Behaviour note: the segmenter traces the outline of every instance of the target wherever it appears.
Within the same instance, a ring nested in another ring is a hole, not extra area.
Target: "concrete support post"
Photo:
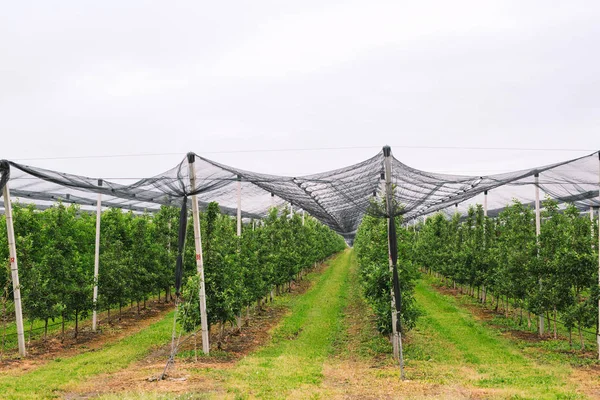
[[[15,320],[16,324],[19,353],[22,357],[27,356],[25,344],[20,287],[18,269],[18,264],[16,250],[16,245],[14,231],[11,200],[10,196],[9,183],[7,182],[3,190],[4,203],[7,229],[7,234],[9,250],[10,264],[13,288],[13,294],[15,310]]]

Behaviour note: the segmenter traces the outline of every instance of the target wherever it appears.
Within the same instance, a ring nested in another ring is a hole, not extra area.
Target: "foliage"
[[[515,200],[494,219],[484,217],[481,206],[472,207],[462,222],[456,214],[449,222],[442,213],[431,217],[424,223],[420,225],[415,243],[414,259],[420,266],[434,271],[460,285],[468,285],[472,292],[476,289],[495,295],[497,308],[499,299],[509,299],[517,307],[539,315],[552,314],[553,318],[564,322],[568,329],[596,327],[598,320],[598,262],[597,221],[592,223],[588,214],[583,214],[571,203],[562,208],[553,200],[543,201],[540,236],[536,238],[535,213],[531,208]]]
[[[212,202],[201,216],[202,243],[204,248],[205,278],[209,323],[231,321],[249,304],[267,295],[274,287],[296,279],[299,272],[345,247],[343,239],[309,216],[304,226],[298,214],[291,214],[289,210],[273,210],[262,224],[244,224],[242,237],[237,237],[234,218],[221,214],[217,204]],[[43,211],[14,203],[13,214],[24,316],[34,326],[34,321],[41,320],[47,328],[49,321],[79,321],[93,311],[92,292],[94,283],[95,215],[81,211],[77,206],[58,203]],[[164,292],[170,294],[174,281],[174,267],[177,253],[179,209],[163,206],[155,215],[126,212],[119,209],[106,209],[101,216],[100,255],[98,309],[120,308],[131,302],[141,303],[154,294]],[[186,243],[184,300],[180,321],[186,330],[192,330],[199,324],[198,281],[196,270],[193,225],[190,216]],[[0,216],[0,255],[4,266],[9,266],[5,216]],[[11,281],[9,268],[0,268],[0,283],[3,287]]]
[[[387,228],[387,219],[371,215],[366,215],[358,229],[354,243],[359,269],[360,276],[365,296],[368,302],[372,307],[377,317],[377,329],[384,334],[390,333],[392,328],[391,317],[391,273],[389,267],[389,258]],[[402,299],[401,321],[403,330],[409,330],[414,326],[419,315],[419,311],[413,298],[414,282],[418,274],[412,259],[412,231],[400,229],[400,217],[396,217],[398,246],[398,270]]]
[[[293,214],[286,208],[280,210],[272,209],[267,217],[259,225],[253,221],[242,226],[242,236],[237,236],[235,219],[221,214],[217,203],[210,203],[201,217],[201,234],[203,253],[207,308],[209,324],[232,321],[242,313],[243,308],[265,297],[276,287],[281,289],[284,285],[298,279],[298,274],[331,255],[344,249],[346,245],[341,237],[311,217],[306,217],[304,226],[298,213]],[[198,294],[200,281],[196,278],[186,280],[183,291],[184,302],[180,319],[185,330],[190,331],[200,325]],[[188,276],[193,277],[196,269],[195,252],[193,244],[193,229],[188,227],[188,244],[186,248],[186,269]]]

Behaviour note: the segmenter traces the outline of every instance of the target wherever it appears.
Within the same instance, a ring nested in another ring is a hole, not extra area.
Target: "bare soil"
[[[163,380],[157,379],[164,370],[171,350],[170,345],[162,347],[128,368],[112,374],[100,375],[80,385],[64,397],[68,399],[84,399],[97,397],[103,394],[116,394],[124,392],[146,392],[167,393],[174,396],[178,394],[200,392],[225,394],[217,378],[193,372],[206,369],[223,370],[233,368],[240,359],[269,341],[272,328],[276,326],[288,311],[286,307],[269,303],[262,305],[261,310],[251,309],[251,318],[245,322],[241,332],[233,325],[227,326],[221,350],[212,350],[210,356],[201,355],[200,332],[197,333],[197,359],[194,355],[195,344],[193,335],[182,337],[178,351],[186,357],[176,357],[174,364],[170,365]],[[311,285],[310,281],[304,279],[291,285],[291,295],[299,295],[307,291]],[[217,342],[219,326],[212,326],[210,334],[211,343]],[[323,263],[316,269],[320,272],[325,268]]]
[[[18,358],[16,353],[11,354],[6,358],[0,361],[0,371],[17,369],[24,372],[58,357],[70,357],[80,353],[96,350],[108,344],[129,336],[163,318],[165,314],[173,310],[174,303],[155,300],[146,302],[146,308],[141,308],[138,316],[136,305],[123,309],[120,318],[118,312],[113,312],[109,322],[106,312],[100,314],[97,333],[91,331],[91,321],[84,321],[80,323],[78,336],[74,338],[74,328],[66,329],[64,341],[60,330],[49,334],[46,340],[42,338],[33,340],[27,344],[28,355],[24,358]]]

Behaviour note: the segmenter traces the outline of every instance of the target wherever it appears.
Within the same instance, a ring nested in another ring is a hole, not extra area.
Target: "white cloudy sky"
[[[397,158],[412,166],[433,171],[481,174],[532,166],[585,155],[586,151],[500,151],[412,148],[426,146],[579,149],[600,149],[600,1],[378,1],[270,0],[234,1],[4,1],[0,10],[0,158],[26,159],[26,163],[93,176],[112,177],[137,177],[153,175],[174,165],[190,150],[216,160],[255,171],[298,175],[343,166],[370,157],[385,144],[391,144]],[[35,158],[136,154],[164,154],[160,156],[45,160]],[[331,148],[347,149],[302,151],[226,153],[233,150]]]

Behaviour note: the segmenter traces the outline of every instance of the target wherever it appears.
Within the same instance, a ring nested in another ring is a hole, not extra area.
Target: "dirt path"
[[[64,396],[69,399],[95,398],[99,397],[118,398],[131,396],[137,398],[139,393],[144,393],[143,397],[153,398],[165,395],[169,398],[186,393],[225,396],[222,376],[236,368],[239,362],[270,341],[272,328],[279,324],[283,317],[290,316],[290,305],[302,297],[312,287],[314,280],[326,272],[326,263],[321,265],[305,279],[292,285],[291,293],[276,299],[275,303],[264,305],[261,311],[254,310],[250,319],[240,333],[232,326],[227,328],[228,331],[221,351],[212,349],[210,356],[202,356],[201,352],[195,353],[193,335],[180,348],[175,365],[169,368],[166,380],[158,381],[153,379],[164,369],[170,348],[169,345],[162,346],[127,368],[111,373],[100,374],[73,387]],[[217,335],[218,327],[214,326],[210,335],[214,343]]]
[[[522,351],[514,340],[493,329],[450,294],[441,293],[424,280],[417,285],[415,296],[425,313],[414,330],[405,337],[405,354],[407,381],[400,381],[398,365],[391,359],[389,342],[375,331],[372,313],[362,297],[356,263],[352,251],[348,251],[329,261],[328,267],[314,274],[291,294],[278,299],[275,304],[253,318],[240,335],[231,332],[222,351],[213,351],[212,356],[195,359],[193,341],[188,339],[167,379],[159,382],[147,380],[159,373],[164,366],[168,347],[164,336],[171,330],[169,317],[96,353],[93,359],[84,354],[65,360],[65,365],[47,365],[22,376],[31,393],[53,387],[53,377],[78,369],[68,384],[61,383],[49,394],[74,399],[87,398],[130,399],[263,398],[384,399],[395,398],[418,399],[569,399],[599,398],[600,377],[589,371],[573,368],[566,363],[538,360]],[[10,390],[2,393],[17,394],[15,385],[0,376],[0,390]],[[103,367],[89,369],[89,364],[95,362]],[[11,394],[8,398],[28,398]]]
[[[9,357],[0,362],[0,375],[16,375],[26,372],[30,372],[34,369],[58,357],[63,358],[70,357],[83,353],[97,350],[136,333],[161,319],[173,309],[173,304],[156,301],[149,301],[146,308],[138,314],[132,307],[124,310],[120,318],[113,314],[110,323],[104,317],[100,321],[98,334],[93,332],[87,321],[81,324],[81,330],[77,338],[73,338],[73,329],[67,330],[65,339],[63,341],[59,332],[53,332],[46,340],[40,339],[32,341],[27,346],[28,356],[24,358]]]

